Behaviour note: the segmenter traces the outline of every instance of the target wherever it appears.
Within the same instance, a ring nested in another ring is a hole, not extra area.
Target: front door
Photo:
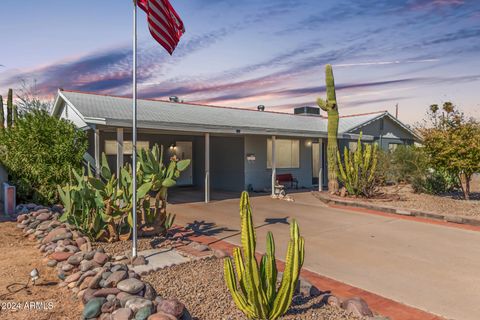
[[[176,185],[180,186],[193,185],[193,170],[192,153],[193,155],[192,148],[192,141],[177,141],[175,144],[176,148],[175,149],[175,154],[179,160],[190,159],[191,161],[190,165],[188,166],[186,170],[182,172],[180,176],[177,180],[177,184]]]
[[[316,186],[319,182],[319,174],[321,162],[320,155],[320,145],[318,142],[314,142],[313,144],[312,142],[312,184]]]

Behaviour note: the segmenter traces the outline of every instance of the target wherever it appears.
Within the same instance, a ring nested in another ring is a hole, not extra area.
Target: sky
[[[480,118],[480,0],[270,0],[171,0],[172,4],[183,20],[186,31],[172,57],[149,36],[145,13],[139,10],[138,21],[138,90],[140,98],[165,99],[174,94],[186,102],[190,102],[252,109],[261,103],[270,111],[290,112],[297,106],[315,106],[317,97],[325,97],[324,65],[333,64],[340,115],[386,110],[393,114],[398,103],[400,120],[413,125],[424,116],[429,105],[452,101],[469,115]],[[42,0],[2,0],[0,67],[0,93],[5,96],[8,88],[20,89],[22,80],[36,84],[39,94],[45,99],[52,99],[59,88],[125,96],[132,95],[132,0]]]

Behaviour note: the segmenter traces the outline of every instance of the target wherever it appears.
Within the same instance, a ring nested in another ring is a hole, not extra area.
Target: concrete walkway
[[[402,303],[451,319],[479,320],[480,314],[480,232],[351,211],[327,207],[309,193],[295,193],[295,203],[278,200],[265,196],[251,198],[254,222],[257,227],[257,251],[264,251],[266,232],[270,230],[274,233],[278,259],[284,257],[289,233],[288,221],[294,217],[299,222],[301,233],[306,238],[306,257],[304,267],[320,274],[369,291]],[[207,235],[213,236],[235,244],[239,244],[238,198],[215,201],[209,204],[180,202],[169,206],[168,211],[177,214],[176,224],[188,224]]]

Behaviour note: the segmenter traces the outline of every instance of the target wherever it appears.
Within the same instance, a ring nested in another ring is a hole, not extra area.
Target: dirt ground
[[[470,199],[469,201],[463,200],[463,195],[459,192],[437,195],[422,194],[414,193],[412,188],[408,185],[398,187],[396,186],[385,187],[380,190],[384,195],[379,198],[365,199],[356,197],[356,201],[361,201],[378,204],[378,205],[417,210],[432,212],[443,214],[450,214],[466,216],[476,216],[480,217],[480,175],[475,175],[472,181]]]
[[[36,248],[36,243],[25,238],[21,231],[17,229],[14,222],[0,222],[0,319],[17,320],[23,319],[52,320],[61,319],[79,319],[82,311],[81,305],[66,288],[59,288],[57,284],[59,280],[54,269],[48,267],[42,262],[43,256]],[[7,286],[16,283],[20,283],[11,287],[12,291],[20,289],[28,280],[30,272],[33,268],[37,268],[40,274],[40,278],[34,287],[30,286],[16,293],[10,294]]]

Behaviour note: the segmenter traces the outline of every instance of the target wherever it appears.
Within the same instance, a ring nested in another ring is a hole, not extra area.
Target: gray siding
[[[267,169],[267,139],[270,138],[266,136],[248,135],[245,138],[245,188],[248,188],[249,184],[255,190],[261,191],[262,190],[271,189],[271,169]],[[298,168],[277,169],[277,174],[286,173],[291,173],[296,179],[297,177],[299,187],[312,187],[312,151],[311,146],[307,146],[307,140],[313,140],[311,139],[298,138],[300,141],[300,167]],[[247,161],[246,156],[250,154],[255,155],[255,161]],[[276,138],[280,139],[283,137],[278,137]]]

